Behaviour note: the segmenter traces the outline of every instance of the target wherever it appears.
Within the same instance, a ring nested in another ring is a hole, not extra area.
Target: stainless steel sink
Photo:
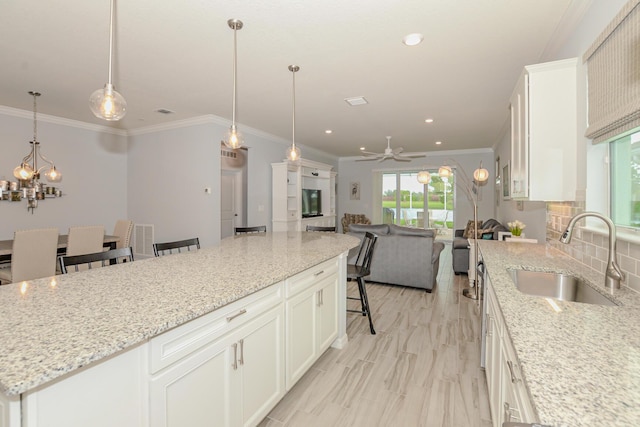
[[[619,305],[600,293],[580,278],[572,275],[554,272],[533,271],[518,269],[510,269],[509,271],[517,289],[526,294],[543,297],[559,299],[565,301],[614,306]]]

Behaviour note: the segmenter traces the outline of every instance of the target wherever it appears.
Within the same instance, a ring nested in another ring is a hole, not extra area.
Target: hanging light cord
[[[237,24],[234,24],[234,49],[233,72],[233,88],[232,111],[232,129],[235,129],[236,104],[236,97],[237,75]]]
[[[108,84],[112,86],[112,67],[113,45],[113,27],[114,5],[114,0],[111,0],[110,21],[110,29],[109,56],[109,61]]]
[[[293,117],[292,124],[292,147],[296,148],[295,147],[295,95],[296,91],[295,86],[295,75],[297,70],[297,66],[292,69],[293,77],[293,89],[292,100],[293,110],[292,119]]]

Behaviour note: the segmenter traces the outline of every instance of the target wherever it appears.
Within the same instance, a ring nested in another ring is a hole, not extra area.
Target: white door
[[[240,171],[223,170],[221,176],[221,188],[220,192],[221,204],[221,238],[232,236],[236,226],[241,226],[242,211],[241,213],[242,206],[241,202],[242,198],[241,194],[242,190],[242,176]]]

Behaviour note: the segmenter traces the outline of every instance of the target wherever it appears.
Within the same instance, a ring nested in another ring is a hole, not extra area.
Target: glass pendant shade
[[[301,152],[300,150],[297,146],[293,145],[289,147],[288,147],[286,151],[286,156],[287,160],[291,162],[295,162],[299,161],[301,157]]]
[[[441,166],[439,169],[438,173],[440,177],[445,178],[449,178],[453,175],[451,167],[447,166]]]
[[[15,168],[13,172],[14,177],[21,180],[29,180],[34,176],[34,172],[32,168],[28,164],[24,163],[21,163],[21,165]]]
[[[475,181],[479,182],[483,182],[487,181],[489,177],[489,173],[487,169],[481,167],[477,169],[474,172],[473,176]]]
[[[45,174],[45,176],[49,182],[60,182],[62,179],[62,174],[57,170],[55,166],[52,166]]]
[[[123,96],[115,90],[112,84],[106,83],[103,89],[99,89],[93,92],[89,101],[90,109],[96,117],[109,121],[116,121],[121,119],[125,116],[127,104]]]
[[[426,171],[420,171],[417,176],[417,179],[419,183],[424,184],[428,184],[431,180],[431,176],[430,172]]]
[[[244,142],[241,133],[236,130],[235,126],[231,126],[231,127],[224,137],[223,142],[225,146],[231,149],[237,149],[243,146]]]

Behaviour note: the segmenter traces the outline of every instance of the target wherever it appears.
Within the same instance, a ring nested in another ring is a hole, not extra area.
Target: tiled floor
[[[348,346],[343,351],[330,348],[292,389],[260,425],[261,427],[368,426],[487,427],[491,425],[484,371],[479,367],[480,355],[480,308],[478,303],[461,296],[461,289],[468,285],[467,276],[455,276],[452,271],[450,245],[442,253],[437,287],[431,294],[416,289],[370,283],[367,287],[377,335],[370,334],[366,317],[351,313],[347,317]],[[357,287],[349,283],[348,294],[357,294]]]

